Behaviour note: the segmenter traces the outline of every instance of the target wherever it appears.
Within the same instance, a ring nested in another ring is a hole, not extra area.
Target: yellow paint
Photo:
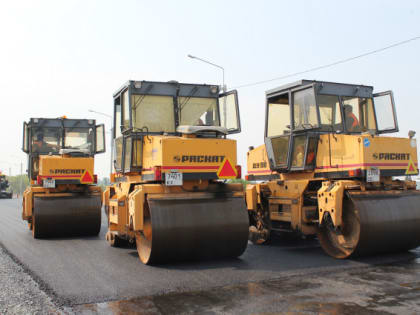
[[[366,134],[361,135],[321,135],[318,144],[318,148],[315,173],[334,172],[338,172],[356,169],[366,170],[372,167],[376,167],[382,170],[406,170],[410,157],[414,163],[417,163],[417,148],[410,145],[410,139],[405,138],[378,136],[373,136]],[[369,145],[364,145],[365,141],[368,141]],[[329,144],[329,143],[331,143],[331,150]]]
[[[257,185],[247,185],[246,190],[246,199],[247,209],[250,210],[256,210],[257,208],[258,197],[257,192]]]
[[[94,165],[94,157],[68,157],[57,155],[50,156],[46,155],[39,156],[39,176],[44,177],[53,178],[57,180],[63,179],[74,180],[81,180],[85,172],[89,172],[93,179]],[[56,169],[60,172],[55,172]],[[65,170],[61,173],[60,170]]]
[[[334,226],[342,226],[342,213],[343,197],[345,189],[349,186],[360,186],[359,182],[350,180],[339,180],[337,181],[323,181],[322,186],[318,191],[318,204],[319,224],[322,224],[325,213],[329,213],[333,222]]]
[[[257,176],[258,175],[269,175],[275,172],[270,171],[270,167],[267,154],[265,145],[261,145],[256,148],[247,152],[247,166],[248,174]]]
[[[197,138],[190,138],[170,136],[152,136],[151,143],[145,136],[143,149],[144,157],[143,168],[147,169],[156,166],[162,166],[162,173],[168,172],[172,169],[182,172],[194,173],[195,172],[211,172],[215,173],[223,161],[220,157],[215,161],[205,161],[217,156],[222,156],[226,159],[229,159],[234,168],[236,164],[236,141],[229,139],[213,138],[209,139]],[[196,157],[196,161],[192,160],[186,157]],[[197,167],[196,169],[187,167]]]

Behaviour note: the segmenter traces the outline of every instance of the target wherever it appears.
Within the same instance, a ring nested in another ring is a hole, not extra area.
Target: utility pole
[[[226,93],[227,89],[227,88],[225,84],[225,78],[224,67],[221,66],[204,59],[188,54],[187,56],[192,59],[195,59],[211,65],[218,68],[222,70],[222,89],[223,93]],[[226,96],[224,96],[223,99],[223,117],[225,126],[227,127],[227,117],[226,100]]]

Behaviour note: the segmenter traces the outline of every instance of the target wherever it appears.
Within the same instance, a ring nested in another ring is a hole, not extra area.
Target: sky
[[[187,57],[191,54],[220,65],[225,68],[225,79],[228,89],[250,83],[279,77],[354,56],[420,35],[420,1],[203,1],[132,1],[89,0],[81,1],[10,1],[0,0],[0,83],[1,103],[0,171],[14,175],[20,173],[21,162],[26,171],[26,156],[22,151],[22,123],[32,117],[48,117],[91,118],[111,129],[111,120],[105,116],[88,112],[89,109],[111,115],[114,92],[127,80],[177,81],[191,83],[221,84],[222,76],[220,69]],[[238,160],[245,170],[247,147],[262,144],[264,140],[265,91],[303,78],[374,86],[376,92],[393,89],[401,136],[406,136],[409,130],[420,132],[420,107],[418,79],[420,72],[420,39],[404,45],[346,63],[294,77],[238,89],[241,117],[242,133],[233,137],[238,140]],[[107,134],[108,152],[95,158],[95,172],[101,177],[108,176],[110,163],[109,134]]]

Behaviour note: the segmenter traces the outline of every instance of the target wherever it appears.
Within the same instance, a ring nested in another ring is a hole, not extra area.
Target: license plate
[[[43,187],[46,188],[55,188],[55,179],[44,179],[43,182]]]
[[[183,178],[182,173],[176,172],[171,172],[169,173],[165,173],[165,185],[170,186],[182,186],[183,184]]]
[[[367,170],[366,179],[367,182],[379,182],[380,180],[380,172],[379,168],[372,168]]]

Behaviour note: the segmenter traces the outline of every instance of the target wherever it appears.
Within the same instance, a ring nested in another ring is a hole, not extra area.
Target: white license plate
[[[55,179],[44,179],[43,182],[43,187],[46,188],[55,188]]]
[[[183,184],[183,178],[182,173],[176,172],[171,172],[169,173],[165,173],[165,185],[170,186],[182,186]]]
[[[366,179],[367,182],[379,182],[380,180],[380,169],[378,168],[372,168],[367,170]]]

